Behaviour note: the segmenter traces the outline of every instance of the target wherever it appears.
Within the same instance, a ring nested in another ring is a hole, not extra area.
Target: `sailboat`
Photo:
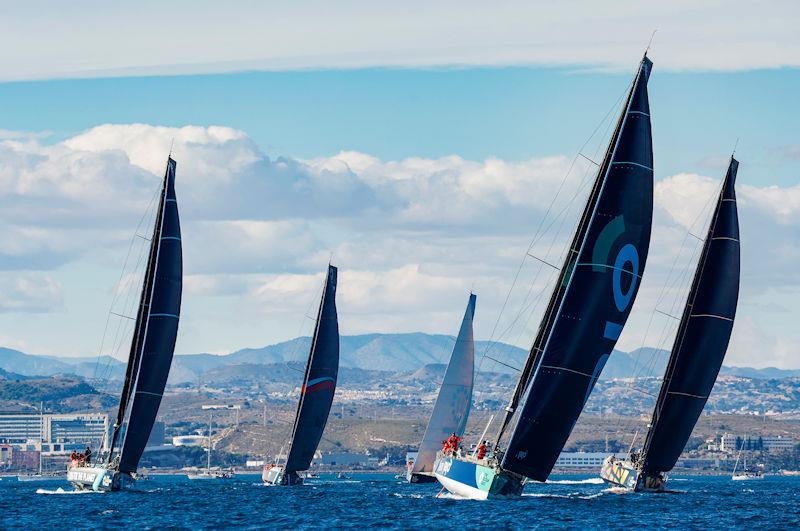
[[[641,452],[632,451],[629,460],[619,460],[609,455],[601,469],[601,478],[612,485],[638,491],[662,491],[666,488],[667,474],[676,464],[706,403],[720,370],[730,339],[737,305],[740,274],[740,254],[739,229],[735,190],[738,162],[732,156],[709,227],[673,345],[663,381]]]
[[[640,63],[592,188],[537,333],[509,404],[505,411],[491,454],[481,462],[474,458],[442,455],[435,462],[434,473],[445,488],[457,496],[479,499],[520,495],[526,480],[546,481],[622,331],[638,291],[648,252],[652,221],[653,199],[653,167],[650,113],[647,86],[652,64],[645,54]],[[501,449],[503,438],[514,417],[515,421],[505,449]]]
[[[233,473],[228,471],[219,470],[211,471],[211,456],[213,448],[212,435],[212,425],[213,413],[209,409],[209,418],[207,444],[207,463],[206,470],[202,472],[194,474],[188,474],[187,478],[191,480],[218,479],[229,479],[233,477]]]
[[[122,391],[108,451],[93,464],[84,459],[74,460],[68,465],[67,478],[76,488],[100,491],[116,491],[129,488],[135,483],[137,468],[156,418],[168,377],[173,356],[178,328],[182,288],[182,250],[179,218],[174,186],[176,163],[169,155],[157,208],[148,257]]]
[[[433,467],[437,452],[442,447],[442,443],[453,433],[461,438],[466,427],[471,405],[474,380],[474,354],[473,321],[477,295],[471,293],[455,344],[430,418],[416,457],[408,466],[406,478],[410,483],[422,483],[435,482],[436,478],[433,474]]]
[[[738,470],[738,466],[744,449],[744,441],[739,450],[731,478],[734,481],[759,480],[764,478],[763,474],[757,470],[750,470],[747,466],[747,458],[745,454],[743,466],[741,470]]]
[[[329,264],[303,380],[294,424],[289,444],[289,450],[284,464],[265,464],[262,474],[262,479],[266,485],[299,485],[303,483],[303,477],[298,473],[308,470],[323,434],[333,401],[337,381],[339,362],[339,337],[338,320],[335,299],[337,283],[337,268]]]

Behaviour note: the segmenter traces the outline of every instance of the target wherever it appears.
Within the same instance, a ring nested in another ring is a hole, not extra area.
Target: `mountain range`
[[[455,341],[453,336],[420,333],[370,334],[340,337],[340,366],[354,369],[396,372],[414,372],[432,364],[446,363]],[[303,363],[310,346],[310,337],[299,337],[291,340],[259,348],[242,349],[226,355],[200,354],[175,355],[170,375],[170,384],[181,384],[213,380],[214,374],[254,370],[263,365]],[[9,348],[0,348],[0,379],[12,379],[22,377],[70,374],[90,379],[122,379],[126,364],[109,356],[95,357],[64,357],[33,355]],[[660,377],[664,370],[668,356],[668,351],[645,347],[629,352],[615,350],[602,373],[602,379],[654,376]],[[476,365],[483,371],[511,373],[523,365],[527,351],[509,344],[475,341]],[[776,379],[800,376],[800,370],[788,370],[773,368],[724,367],[721,374],[760,379]]]

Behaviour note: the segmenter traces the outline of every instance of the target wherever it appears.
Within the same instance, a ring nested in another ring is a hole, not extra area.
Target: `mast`
[[[209,409],[209,417],[208,440],[207,464],[207,472],[210,476],[211,462],[211,458],[212,444],[211,440],[212,434],[212,422],[213,412]]]
[[[330,273],[330,268],[325,277],[323,290],[319,304],[317,317],[315,323],[315,327],[304,373],[303,384],[300,397],[296,411],[295,419],[289,442],[287,454],[287,463],[288,461],[288,456],[291,452],[291,450],[297,430],[305,396],[304,390],[309,380],[309,376],[314,353],[319,334],[319,330],[322,312],[324,305]]]
[[[167,189],[168,169],[162,181],[162,187],[148,255],[134,331],[129,353],[124,382],[118,408],[117,416],[114,424],[108,456],[108,464],[112,461],[114,451],[125,417],[138,374],[145,339],[147,324],[150,313],[150,305],[153,294],[161,234],[163,227],[164,211]],[[168,158],[168,166],[171,159]]]
[[[541,360],[545,344],[551,333],[557,317],[557,311],[563,301],[575,263],[585,239],[600,197],[603,186],[606,179],[612,158],[616,149],[624,122],[645,63],[648,59],[645,52],[627,95],[623,111],[619,116],[602,162],[598,169],[594,184],[580,218],[578,226],[561,269],[525,364],[521,372],[510,401],[507,407],[495,440],[494,449],[498,450],[505,431],[514,414],[533,373]]]
[[[734,184],[738,169],[738,161],[731,155],[727,172],[722,184],[684,308],[642,451],[641,471],[652,467],[669,471],[674,465],[673,460],[682,450],[706,402],[720,369],[729,341],[737,304],[739,279],[739,235]],[[653,447],[658,442],[661,447],[658,465],[651,463]],[[666,420],[671,426],[662,426],[666,407],[670,407],[670,413]]]
[[[322,437],[334,399],[339,365],[339,335],[335,296],[337,281],[337,268],[329,264],[319,308],[299,401],[286,460],[285,471],[291,473],[308,469]]]

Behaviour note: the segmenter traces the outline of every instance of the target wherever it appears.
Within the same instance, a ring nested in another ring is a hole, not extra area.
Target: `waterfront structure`
[[[107,446],[110,426],[108,414],[98,413],[41,414],[37,413],[9,413],[0,415],[0,443],[27,450],[39,450],[46,454],[65,454],[75,450],[83,450],[87,445],[96,449]]]

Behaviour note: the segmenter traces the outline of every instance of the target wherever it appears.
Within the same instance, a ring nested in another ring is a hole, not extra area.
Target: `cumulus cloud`
[[[11,274],[5,273],[0,275],[0,313],[47,313],[59,310],[62,304],[62,295],[63,289],[61,284],[51,276],[33,273]]]
[[[417,331],[455,333],[470,288],[478,292],[477,334],[528,346],[557,272],[533,258],[524,261],[504,313],[499,314],[525,251],[558,265],[593,175],[593,166],[558,155],[514,163],[492,158],[476,162],[455,156],[384,161],[364,153],[348,152],[307,160],[267,157],[244,132],[222,126],[172,128],[135,124],[99,126],[54,144],[10,135],[0,142],[0,194],[5,208],[0,212],[0,269],[5,269],[2,307],[6,312],[43,311],[75,303],[61,291],[70,271],[98,268],[117,272],[138,223],[140,235],[149,233],[151,219],[143,215],[157,191],[171,142],[178,163],[177,190],[183,230],[185,291],[180,352],[232,349],[265,344],[291,336],[318,296],[328,259],[340,266],[339,301],[342,329],[346,333]],[[743,268],[740,320],[728,362],[793,366],[790,329],[777,336],[770,322],[791,321],[796,305],[778,295],[799,290],[797,228],[800,188],[759,187],[739,186]],[[721,176],[680,173],[657,182],[655,221],[647,270],[631,321],[621,339],[621,348],[669,344],[670,336],[659,321],[644,335],[653,309],[678,314],[691,278],[699,242],[693,235],[703,237]],[[743,354],[757,342],[770,351],[755,359]],[[107,307],[108,302],[95,293],[94,306]]]

